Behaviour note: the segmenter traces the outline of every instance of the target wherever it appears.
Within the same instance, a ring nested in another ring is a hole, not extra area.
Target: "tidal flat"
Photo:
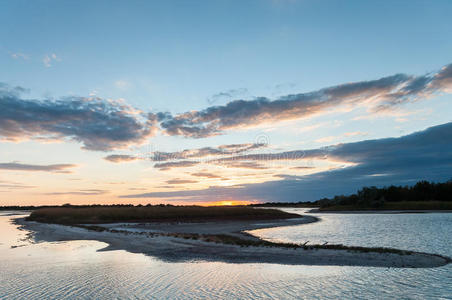
[[[43,299],[47,298],[70,299],[106,298],[111,299],[202,299],[210,298],[223,299],[350,299],[354,298],[369,299],[404,299],[408,298],[419,299],[450,299],[451,264],[432,268],[391,268],[359,266],[274,264],[268,263],[234,263],[200,260],[176,261],[163,260],[153,256],[124,250],[102,251],[110,244],[93,240],[65,240],[49,242],[35,240],[34,233],[16,225],[14,219],[26,217],[29,213],[2,212],[0,216],[0,270],[0,299]],[[450,238],[452,231],[452,215],[444,213],[427,214],[340,214],[307,213],[320,219],[319,222],[251,230],[252,235],[268,241],[291,243],[325,244],[364,245],[371,247],[386,247],[438,254],[451,257]],[[306,215],[306,209],[283,209],[292,213]]]
[[[248,233],[253,230],[307,224],[320,221],[317,217],[306,215],[272,213],[288,219],[272,218],[270,210],[260,209],[265,217],[261,218],[256,214],[251,218],[221,218],[215,221],[209,220],[200,221],[199,215],[190,221],[185,214],[183,222],[175,215],[171,214],[171,221],[154,220],[150,222],[116,222],[88,224],[76,224],[70,221],[65,224],[46,223],[42,222],[44,214],[39,214],[41,222],[33,221],[33,212],[30,218],[20,218],[15,221],[21,228],[32,232],[33,240],[47,242],[81,240],[95,240],[109,244],[101,251],[114,250],[124,250],[134,253],[141,253],[169,262],[212,261],[234,263],[266,263],[296,265],[364,266],[404,268],[427,268],[443,266],[450,263],[450,258],[440,255],[408,250],[402,250],[386,247],[346,246],[339,244],[310,244],[306,241],[286,243],[265,240]],[[54,212],[47,212],[46,216],[55,216]],[[73,208],[69,214],[74,215]],[[92,214],[88,219],[93,220]]]

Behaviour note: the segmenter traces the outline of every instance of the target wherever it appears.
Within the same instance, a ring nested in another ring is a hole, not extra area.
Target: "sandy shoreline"
[[[99,251],[116,250],[124,250],[134,253],[141,253],[152,256],[165,261],[175,262],[198,261],[218,261],[234,263],[266,263],[300,265],[327,265],[352,266],[397,267],[425,268],[442,266],[450,262],[449,259],[438,255],[415,252],[411,254],[364,252],[346,250],[324,249],[313,249],[252,246],[243,247],[236,245],[209,242],[162,235],[157,233],[172,233],[223,234],[235,236],[244,239],[259,239],[243,232],[243,231],[281,226],[289,226],[315,222],[319,219],[311,216],[305,216],[301,218],[276,221],[240,221],[215,223],[143,224],[103,224],[110,229],[102,232],[93,231],[78,227],[32,222],[26,221],[22,218],[15,219],[15,223],[21,226],[21,228],[32,232],[33,238],[36,242],[49,242],[79,240],[94,240],[104,242],[109,245]],[[110,230],[119,230],[122,232],[111,232]]]
[[[102,224],[96,224],[109,229],[120,230],[124,230],[132,232],[143,232],[166,233],[182,233],[205,234],[224,234],[238,237],[244,239],[261,240],[245,232],[245,231],[284,226],[291,226],[316,222],[320,220],[319,218],[312,216],[304,216],[301,218],[296,218],[280,220],[241,221],[198,222],[184,223],[143,223],[139,224],[135,223],[124,223]]]

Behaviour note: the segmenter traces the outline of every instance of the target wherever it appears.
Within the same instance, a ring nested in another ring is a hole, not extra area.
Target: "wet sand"
[[[243,232],[248,230],[295,225],[316,222],[318,218],[310,216],[295,219],[264,221],[240,221],[197,223],[122,224],[116,223],[102,225],[109,229],[105,231],[99,232],[78,227],[32,222],[19,218],[14,221],[22,228],[31,232],[35,242],[49,242],[79,240],[94,240],[104,242],[109,246],[99,251],[124,250],[134,253],[141,253],[152,256],[165,261],[177,262],[196,261],[217,261],[235,263],[264,263],[298,265],[326,265],[351,266],[396,267],[425,268],[444,266],[450,262],[448,258],[433,254],[414,252],[410,254],[366,252],[346,250],[326,249],[313,249],[255,246],[242,246],[209,242],[162,235],[158,233],[226,234],[246,239],[259,239]],[[110,230],[120,230],[120,232],[111,232]]]
[[[166,233],[182,233],[205,234],[226,234],[244,239],[257,240],[261,240],[245,232],[246,231],[283,226],[291,226],[311,223],[319,221],[319,218],[311,216],[304,216],[301,218],[296,218],[280,220],[267,220],[235,221],[200,222],[192,223],[124,223],[102,224],[96,224],[109,229],[120,230],[124,230],[132,232],[143,232]]]

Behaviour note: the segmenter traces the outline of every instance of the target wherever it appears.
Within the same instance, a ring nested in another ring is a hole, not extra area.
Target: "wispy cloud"
[[[156,162],[160,162],[173,161],[169,163],[157,163],[154,167],[166,170],[173,167],[189,167],[202,162],[201,159],[209,157],[219,156],[219,157],[237,154],[246,153],[266,147],[266,144],[248,143],[243,144],[227,144],[214,147],[207,147],[195,149],[186,149],[181,151],[169,152],[163,152],[157,151],[153,152],[148,155],[139,155],[115,154],[104,157],[105,160],[116,163],[127,162],[138,160],[150,160]],[[193,159],[197,159],[196,163]]]
[[[181,179],[175,178],[177,179],[173,179],[166,181],[166,183],[171,185],[176,184],[185,184],[196,183],[199,181],[191,180]]]
[[[105,160],[116,163],[127,162],[129,162],[134,161],[139,159],[138,157],[130,155],[120,155],[116,154],[114,155],[110,155],[106,157],[104,157]]]
[[[43,59],[42,61],[45,67],[50,67],[56,62],[61,62],[61,58],[59,57],[54,53],[50,54],[46,54]]]
[[[291,169],[300,170],[308,170],[316,168],[313,166],[294,166],[296,167],[291,167]]]
[[[0,181],[0,189],[6,189],[10,190],[21,189],[25,189],[36,188],[36,186],[30,185],[25,184],[16,182],[8,181]]]
[[[123,80],[118,80],[114,82],[115,87],[121,90],[125,90],[128,89],[131,85],[129,81]]]
[[[108,191],[107,190],[91,189],[88,189],[84,190],[71,191],[63,192],[56,192],[46,193],[46,195],[58,196],[61,195],[70,195],[85,196],[89,196],[100,195],[108,193]]]
[[[218,179],[223,177],[220,176],[212,173],[206,172],[194,172],[196,173],[191,173],[192,176],[201,177],[209,178],[213,178]]]
[[[234,98],[247,96],[249,93],[248,94],[248,89],[244,88],[239,88],[235,89],[231,89],[213,95],[206,100],[210,104],[214,104],[220,102],[233,100]]]
[[[435,89],[444,91],[448,93],[452,93],[452,64],[443,67],[438,73],[434,75],[434,79],[432,83],[432,87]]]
[[[31,57],[28,55],[23,53],[17,52],[18,53],[13,53],[12,52],[11,57],[15,59],[20,59],[27,60]]]
[[[160,121],[160,125],[165,132],[170,135],[180,135],[195,138],[200,138],[222,134],[227,130],[254,126],[265,123],[305,118],[327,112],[331,109],[338,106],[363,107],[375,113],[391,109],[401,104],[425,98],[437,92],[450,92],[452,85],[452,64],[446,66],[436,73],[417,76],[398,74],[374,80],[348,83],[325,88],[312,92],[295,94],[284,96],[272,101],[264,96],[250,101],[240,100],[232,101],[222,106],[212,106],[200,111],[191,111],[173,116],[168,113],[156,113],[156,118]]]
[[[207,147],[196,149],[186,149],[182,151],[172,152],[153,152],[151,159],[155,161],[161,161],[185,159],[202,158],[211,156],[222,155],[228,155],[241,153],[262,148],[267,146],[266,144],[250,143],[244,144],[235,144],[221,145],[217,147]]]
[[[169,170],[173,168],[191,167],[196,165],[200,163],[197,161],[175,161],[177,162],[174,162],[158,163],[153,166],[161,170]]]
[[[0,163],[0,169],[4,170],[27,171],[41,171],[46,172],[67,173],[71,173],[69,169],[77,167],[77,165],[71,164],[59,164],[43,165],[25,164],[13,162],[9,162],[11,163]]]
[[[220,160],[218,161],[212,161],[213,163],[217,163],[222,166],[230,168],[235,168],[254,169],[267,169],[267,167],[254,161],[248,161],[228,160]]]

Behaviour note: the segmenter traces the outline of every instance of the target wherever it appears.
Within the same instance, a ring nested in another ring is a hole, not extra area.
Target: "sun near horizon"
[[[450,35],[448,15],[450,4],[445,2],[437,6],[420,2],[409,5],[392,1],[388,7],[377,2],[297,1],[206,1],[204,5],[151,1],[104,4],[100,1],[74,3],[69,9],[67,1],[48,1],[55,5],[2,0],[0,32],[4,42],[0,49],[0,206],[17,205],[107,204],[148,203],[216,205],[229,206],[260,202],[300,202],[351,194],[366,186],[413,185],[420,180],[444,182],[450,179],[451,140],[447,138],[452,131],[450,96],[452,92],[452,39],[443,38]],[[321,19],[336,25],[314,26]]]
[[[254,203],[254,202],[247,201],[233,200],[221,200],[223,201],[208,202],[203,205],[206,206],[233,206],[248,205]]]

